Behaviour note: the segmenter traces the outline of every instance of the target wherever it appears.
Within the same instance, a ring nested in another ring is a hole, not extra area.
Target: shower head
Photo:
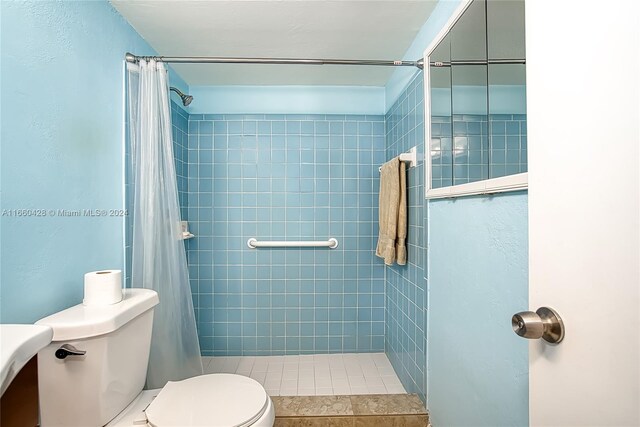
[[[184,106],[188,106],[193,100],[193,96],[185,94],[178,89],[174,87],[170,87],[170,90],[176,92],[180,97]]]

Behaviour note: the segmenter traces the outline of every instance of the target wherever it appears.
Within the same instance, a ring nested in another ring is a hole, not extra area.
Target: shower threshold
[[[371,395],[325,396],[276,396],[272,397],[275,408],[275,427],[298,427],[302,426],[311,427],[340,426],[369,427],[428,427],[429,423],[428,413],[417,394],[385,394]]]
[[[405,394],[406,392],[385,353],[352,353],[343,354],[288,355],[282,356],[230,356],[202,357],[204,373],[233,373],[250,377],[261,383],[270,396],[362,395],[373,394]]]

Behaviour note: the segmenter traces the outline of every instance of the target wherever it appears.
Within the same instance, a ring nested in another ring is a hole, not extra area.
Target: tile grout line
[[[355,393],[369,394],[373,393],[386,394],[406,393],[387,356],[383,353],[352,354],[322,355],[310,356],[311,363],[303,363],[299,356],[237,356],[213,358],[209,358],[207,373],[224,372],[234,373],[251,377],[265,386],[270,395],[278,395],[282,393],[289,395],[319,395],[337,395]],[[359,374],[350,376],[346,366],[357,366]],[[312,374],[308,380],[301,369],[303,365],[308,365]],[[285,385],[285,381],[295,382],[295,394],[292,387]],[[328,382],[323,381],[321,386],[318,381],[324,375],[328,376]],[[363,385],[354,385],[354,380],[359,378],[358,383]],[[346,362],[343,356],[354,360]],[[343,376],[337,373],[343,371]],[[335,385],[340,382],[345,385]],[[304,382],[307,386],[303,387]]]

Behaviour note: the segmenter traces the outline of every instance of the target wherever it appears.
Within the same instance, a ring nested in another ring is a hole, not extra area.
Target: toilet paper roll
[[[86,273],[84,277],[84,297],[83,304],[86,306],[101,306],[114,304],[119,302],[123,299],[122,290],[122,274],[121,270],[100,270]]]

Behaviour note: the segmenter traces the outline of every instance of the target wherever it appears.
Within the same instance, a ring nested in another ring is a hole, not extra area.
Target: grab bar
[[[255,238],[250,238],[247,242],[248,247],[254,249],[260,247],[327,247],[333,249],[338,247],[338,242],[336,238],[331,238],[326,241],[259,241]]]

